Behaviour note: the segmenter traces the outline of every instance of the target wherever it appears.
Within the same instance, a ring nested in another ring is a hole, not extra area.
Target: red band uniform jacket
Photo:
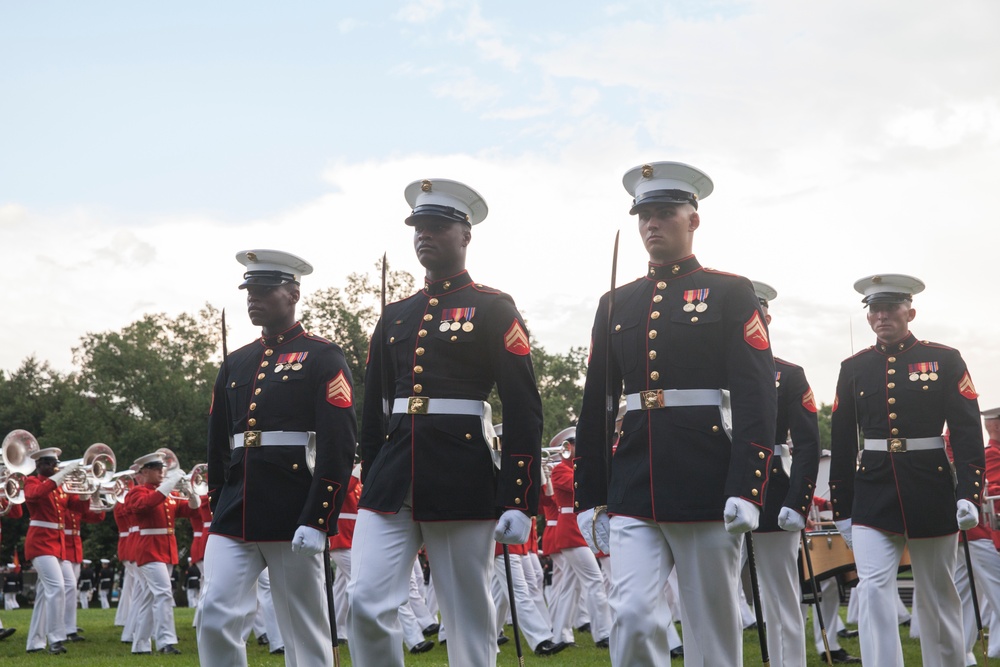
[[[99,523],[105,519],[106,514],[102,512],[94,512],[89,509],[89,500],[88,507],[83,513],[68,509],[64,516],[66,521],[64,532],[66,536],[65,540],[66,552],[66,560],[73,563],[82,563],[83,557],[83,548],[81,534],[81,522],[90,524]]]
[[[764,498],[773,449],[776,415],[774,364],[763,314],[750,282],[746,278],[704,269],[693,255],[669,265],[650,264],[646,277],[616,289],[610,336],[608,332],[608,293],[601,298],[593,329],[591,351],[576,442],[576,511],[606,504],[609,513],[664,522],[721,521],[727,497],[741,497],[760,507]],[[625,395],[655,389],[728,389],[731,393],[733,439],[728,438],[717,406],[670,407],[648,410],[630,410],[625,414],[609,477],[607,468],[612,444],[605,433],[606,386],[605,357],[609,354],[614,407],[623,387]],[[686,297],[707,305],[701,310],[685,309]]]
[[[164,496],[153,483],[134,486],[128,493],[125,500],[126,508],[134,519],[139,531],[132,534],[132,546],[135,563],[140,566],[152,562],[160,562],[175,565],[179,562],[175,534],[175,521],[178,516],[190,518],[198,515],[198,510],[189,506],[186,500],[178,500],[171,496]],[[155,530],[157,534],[142,534],[149,530]]]
[[[789,435],[793,444],[793,451],[790,477],[784,470],[779,456],[774,456],[771,461],[767,493],[757,532],[776,532],[781,530],[778,524],[778,516],[782,507],[789,507],[803,516],[807,515],[814,494],[819,462],[819,434],[815,399],[802,368],[775,357],[775,383],[777,394],[777,417],[775,437],[775,445],[784,445]]]
[[[128,511],[124,502],[114,504],[113,515],[118,531],[117,557],[120,562],[133,561],[135,560],[133,549],[135,531],[132,530],[135,525],[135,520]]]
[[[66,559],[66,538],[65,531],[68,508],[81,512],[89,509],[89,500],[81,500],[75,495],[67,494],[50,479],[39,475],[29,475],[25,480],[25,502],[30,520],[48,523],[57,527],[28,526],[25,544],[25,557],[30,560],[43,555],[52,555],[62,560]]]
[[[532,367],[527,330],[510,296],[474,282],[466,271],[447,279],[427,283],[422,291],[387,306],[373,336],[369,352],[361,440],[363,489],[359,507],[382,513],[397,513],[411,488],[414,521],[496,519],[505,509],[520,509],[532,516],[537,511],[540,471],[542,409]],[[426,397],[486,401],[495,384],[503,406],[503,445],[499,475],[495,469],[479,415],[392,413],[386,434],[382,409],[383,377],[387,378],[390,398]],[[381,351],[387,356],[384,371]]]
[[[943,536],[957,532],[956,499],[965,498],[978,507],[984,490],[984,449],[977,396],[965,363],[957,350],[917,339],[910,333],[902,342],[889,346],[879,343],[842,362],[832,417],[830,489],[834,520],[852,519],[852,523],[914,538]],[[954,476],[944,448],[896,453],[864,450],[857,465],[859,426],[865,438],[890,439],[941,437],[947,421],[954,457]]]
[[[248,541],[290,541],[300,524],[333,535],[353,464],[357,435],[352,376],[340,347],[324,339],[307,334],[299,323],[281,334],[261,338],[231,353],[223,366],[215,386],[209,426],[208,470],[212,514],[211,533]],[[231,435],[248,431],[273,431],[316,432],[316,462],[313,474],[307,469],[305,446],[269,446],[229,448]]]

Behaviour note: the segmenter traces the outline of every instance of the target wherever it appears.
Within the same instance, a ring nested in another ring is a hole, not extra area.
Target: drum
[[[814,575],[817,581],[832,577],[855,569],[854,553],[849,549],[842,535],[837,530],[822,530],[805,533],[805,539],[800,545],[800,572],[802,582],[808,583],[810,578],[805,558],[805,550],[808,549]]]

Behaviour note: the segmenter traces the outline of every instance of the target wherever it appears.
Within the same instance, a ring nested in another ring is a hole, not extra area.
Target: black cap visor
[[[419,220],[434,219],[450,222],[460,222],[471,226],[468,216],[463,212],[453,207],[438,205],[425,204],[413,209],[411,215],[405,219],[405,225],[414,226]]]
[[[293,275],[279,271],[249,271],[244,274],[244,282],[239,285],[239,289],[245,289],[251,285],[258,285],[268,287],[274,287],[293,282],[297,283]]]
[[[697,197],[693,193],[682,190],[670,189],[672,190],[656,190],[645,193],[640,197],[634,199],[632,207],[628,214],[633,215],[637,214],[639,207],[654,204],[691,204],[696,210],[698,207]]]

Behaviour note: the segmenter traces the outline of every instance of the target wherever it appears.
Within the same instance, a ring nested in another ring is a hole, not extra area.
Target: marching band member
[[[741,665],[743,643],[737,601],[742,534],[757,527],[771,462],[775,417],[774,369],[766,324],[748,279],[703,268],[692,252],[694,231],[700,226],[699,202],[713,191],[712,181],[704,172],[678,162],[658,162],[632,168],[623,179],[649,260],[646,276],[615,290],[614,311],[609,315],[609,294],[602,296],[596,317],[576,443],[576,508],[582,535],[613,558],[611,658],[613,666],[662,665],[669,661],[662,584],[676,564],[683,614],[685,662],[690,665]],[[628,404],[620,440],[609,471],[611,441],[605,427],[609,399],[616,401],[623,386]]]
[[[775,357],[775,384],[777,391],[777,417],[774,448],[776,456],[772,459],[768,491],[758,527],[754,532],[754,546],[760,584],[761,605],[767,629],[767,642],[769,658],[774,667],[799,667],[806,663],[805,625],[800,607],[801,591],[798,564],[800,538],[813,497],[819,465],[819,433],[815,398],[801,367]],[[769,302],[778,296],[776,290],[765,283],[752,281],[766,321],[770,325]],[[795,449],[789,453],[788,437]]]
[[[103,512],[91,512],[89,505],[81,511],[68,510],[65,515],[65,533],[66,560],[73,575],[72,589],[68,588],[65,593],[67,600],[65,611],[64,625],[67,631],[67,639],[73,642],[84,641],[83,637],[78,633],[77,620],[77,599],[81,584],[81,566],[84,562],[83,555],[83,548],[80,528],[82,523],[94,524],[103,521],[107,515]],[[87,587],[88,601],[93,589],[91,580]],[[85,607],[81,596],[81,606]],[[92,562],[87,560],[87,565]]]
[[[268,568],[278,625],[285,642],[285,664],[330,665],[334,660],[326,586],[324,554],[329,532],[335,531],[353,463],[357,430],[350,370],[340,347],[305,331],[296,318],[300,276],[312,272],[312,265],[289,253],[272,250],[250,250],[237,253],[237,260],[247,268],[240,288],[247,290],[247,311],[252,324],[261,327],[261,336],[225,358],[215,385],[210,413],[208,448],[208,480],[213,516],[206,550],[201,613],[198,628],[199,653],[202,664],[216,667],[245,666],[247,658],[241,631],[256,609],[255,585],[262,570]]]
[[[496,663],[495,610],[490,597],[493,539],[512,544],[525,542],[537,504],[542,413],[530,357],[530,342],[522,319],[509,295],[473,282],[466,268],[466,250],[472,238],[471,228],[487,216],[487,204],[474,189],[448,179],[414,181],[404,194],[413,211],[405,222],[412,227],[415,253],[427,272],[423,290],[401,301],[387,305],[371,339],[361,437],[363,489],[352,554],[351,609],[348,622],[352,661],[360,667],[404,664],[395,610],[406,601],[408,579],[417,550],[424,544],[430,561],[451,664],[471,667],[492,666]],[[487,398],[495,385],[507,416],[498,474],[491,454],[493,433]]]
[[[832,419],[832,450],[830,488],[835,524],[854,551],[860,583],[857,588],[862,662],[880,667],[903,667],[903,656],[896,615],[896,576],[904,546],[908,546],[918,595],[914,609],[920,620],[921,653],[924,667],[965,667],[965,656],[960,599],[952,577],[957,553],[956,531],[974,527],[978,522],[978,506],[984,493],[984,452],[976,389],[958,350],[916,339],[908,327],[916,314],[911,297],[925,288],[921,280],[896,273],[864,277],[854,284],[869,309],[867,318],[877,343],[841,363]],[[946,421],[950,430],[955,465],[953,473],[941,435]],[[858,428],[865,436],[859,464]]]
[[[138,530],[135,545],[136,570],[145,585],[145,591],[133,612],[137,619],[132,638],[132,654],[148,654],[152,652],[151,637],[154,641],[160,654],[179,654],[174,620],[171,573],[178,560],[176,540],[174,533],[176,516],[189,517],[197,515],[200,498],[193,494],[186,503],[177,502],[172,493],[184,473],[177,467],[164,474],[163,455],[158,452],[139,457],[135,462],[139,469],[136,475],[136,485],[127,494],[125,500],[126,508],[134,517]]]
[[[67,582],[73,581],[73,595],[67,603],[75,605],[75,578],[66,557],[65,534],[65,518],[68,508],[83,510],[89,506],[89,501],[75,496],[71,498],[60,487],[67,476],[80,465],[80,461],[70,461],[60,467],[58,458],[62,453],[59,448],[42,448],[30,454],[36,465],[36,475],[29,475],[25,481],[25,501],[30,519],[25,545],[25,556],[30,560],[38,575],[36,598],[27,640],[27,653],[43,651],[48,641],[48,653],[58,654],[67,652],[62,643],[67,639],[65,616]]]

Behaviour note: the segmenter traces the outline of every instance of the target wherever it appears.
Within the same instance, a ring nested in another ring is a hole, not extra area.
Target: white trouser
[[[669,664],[669,646],[664,619],[668,618],[666,598],[661,593],[672,568],[676,567],[681,605],[686,667],[722,667],[743,665],[743,643],[737,601],[742,536],[733,536],[725,531],[722,522],[662,523],[614,515],[611,519],[610,547],[613,560],[611,652],[612,664],[618,667],[657,666]]]
[[[515,608],[519,628],[533,651],[542,641],[553,640],[553,632],[549,623],[539,610],[530,594],[524,575],[524,567],[525,555],[509,555]],[[493,599],[497,609],[497,634],[499,635],[503,627],[503,621],[510,610],[510,604],[505,564],[503,555],[495,557],[492,590]]]
[[[529,595],[534,602],[535,606],[542,615],[547,624],[551,627],[551,617],[545,600],[544,591],[544,571],[537,553],[533,552],[529,552],[522,562],[525,578],[528,588]]]
[[[98,596],[100,603],[100,607],[103,609],[109,609],[110,607],[109,594],[108,596],[109,591],[105,589],[100,589],[98,592]]]
[[[199,627],[203,606],[204,597],[203,592],[207,586],[207,574],[203,565],[204,560],[198,562],[198,564],[202,574],[201,582],[201,586],[195,611],[192,622],[192,627],[197,628]]]
[[[37,575],[35,603],[30,622],[26,646],[27,650],[44,648],[48,644],[65,641],[66,633],[64,625],[66,597],[65,592],[67,579],[72,579],[73,575],[68,561],[63,561],[56,557],[45,555],[32,559],[32,563]]]
[[[134,573],[134,561],[123,561],[124,569],[120,586],[117,606],[114,623],[115,626],[125,627],[128,623],[130,608],[136,577]],[[122,641],[131,641],[131,637],[122,636]]]
[[[188,608],[196,608],[200,591],[200,588],[191,588],[186,588],[187,604]]]
[[[422,632],[422,628],[408,601],[398,608],[399,623],[402,631],[403,641],[408,649],[411,649],[426,640],[425,639]]]
[[[171,565],[163,562],[152,562],[138,566],[137,571],[144,584],[144,593],[138,600],[133,612],[137,619],[132,638],[132,653],[151,651],[150,639],[154,639],[157,650],[177,643],[173,611],[173,599],[170,577]]]
[[[408,583],[419,546],[424,543],[430,561],[443,623],[448,627],[448,648],[449,664],[467,667],[494,666],[496,662],[495,609],[490,596],[494,521],[463,521],[417,522],[413,520],[411,506],[407,500],[397,514],[380,514],[360,509],[353,540],[352,557],[352,577],[348,594],[351,602],[348,616],[349,640],[352,662],[357,667],[403,666],[401,630],[398,619],[398,609],[408,599]]]
[[[763,615],[767,630],[767,642],[770,664],[774,667],[800,667],[806,664],[805,631],[800,605],[801,592],[797,558],[801,534],[795,532],[779,531],[753,534],[753,540]]]
[[[331,558],[336,566],[332,589],[338,638],[346,639],[347,633],[347,620],[348,604],[347,590],[351,575],[351,554],[350,549],[335,549],[330,552]]]
[[[425,597],[423,577],[423,569],[421,566],[419,558],[415,558],[409,582],[408,597],[409,606],[422,630],[434,624],[438,621],[431,613],[425,601]]]
[[[552,574],[552,584],[549,591],[548,606],[555,636],[559,642],[567,642],[571,643],[575,641],[570,619],[577,604],[579,585],[579,581],[573,574],[564,553],[560,551],[551,555],[553,565]]]
[[[610,612],[601,572],[594,554],[588,547],[574,547],[561,550],[562,564],[567,570],[564,576],[574,577],[578,583],[586,604],[592,638],[595,642],[609,638],[611,631]],[[578,605],[569,606],[560,605],[558,613],[553,613],[552,622],[557,635],[561,632],[565,635],[567,628],[571,634],[573,625],[579,620],[574,617]]]
[[[257,605],[260,616],[263,622],[263,632],[267,634],[269,651],[276,651],[285,646],[283,637],[277,620],[269,573],[269,568],[265,568],[258,577],[257,584]],[[261,633],[257,632],[258,638]]]
[[[973,565],[973,573],[977,595],[984,602],[981,606],[980,614],[984,629],[991,628],[987,622],[986,608],[1000,609],[1000,556],[991,540],[990,539],[968,541],[970,555]],[[963,547],[959,547],[960,552],[957,559],[955,579],[963,605],[963,620],[966,652],[982,654],[981,646],[977,643],[978,632],[972,599],[971,590]],[[1000,637],[994,635],[999,633],[990,632],[988,657],[992,659],[1000,658]]]
[[[81,563],[73,563],[69,561],[63,561],[67,563],[73,579],[65,581],[64,595],[66,600],[64,610],[64,625],[65,629],[68,634],[77,632],[77,597],[78,593],[77,588],[81,567]]]
[[[79,590],[77,596],[80,604],[80,608],[84,609],[88,609],[89,605],[90,599],[93,593],[92,589],[88,590]]]
[[[147,587],[144,579],[139,571],[138,565],[133,561],[126,564],[127,577],[132,581],[131,590],[127,602],[128,609],[122,634],[122,642],[132,642],[135,634],[135,630],[138,623],[139,614],[137,612],[139,605],[139,600],[145,597]]]
[[[4,594],[5,609],[10,610],[18,609],[19,605],[17,602],[16,597],[17,593],[9,592]]]
[[[913,607],[920,617],[921,651],[924,667],[964,667],[966,654],[962,628],[961,603],[953,578],[958,543],[954,534],[934,538],[908,539],[901,535],[893,535],[865,526],[855,526],[853,530],[853,545],[861,586],[858,591],[860,640],[863,662],[880,667],[904,667],[897,620],[896,599],[898,595],[896,583],[899,562],[905,545],[909,548],[915,587],[921,591]]]
[[[256,585],[260,574],[267,566],[273,585],[272,594],[278,625],[285,643],[285,664],[289,667],[333,664],[333,654],[325,587],[323,554],[308,556],[292,553],[291,542],[244,542],[212,533],[207,541],[201,599],[202,611],[197,629],[200,664],[215,667],[247,667],[246,646],[242,639],[242,633],[256,609]]]
[[[816,583],[821,598],[820,611],[823,621],[822,627],[814,609],[813,620],[813,636],[815,649],[821,657],[826,655],[822,632],[825,626],[830,651],[835,651],[841,648],[838,640],[837,633],[843,626],[839,615],[840,597],[836,577],[831,577]],[[807,604],[801,604],[803,624],[807,621],[809,611],[815,605]]]

